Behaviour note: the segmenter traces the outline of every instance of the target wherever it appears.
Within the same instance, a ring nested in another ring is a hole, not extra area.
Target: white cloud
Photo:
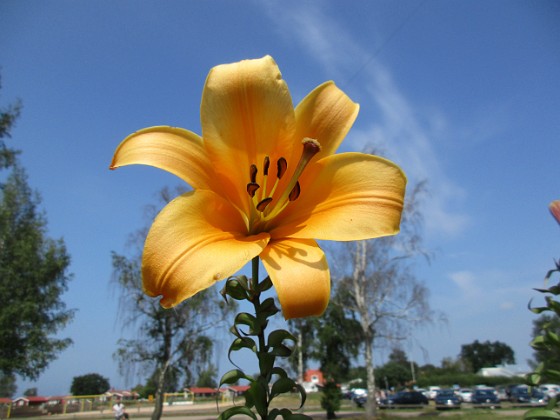
[[[399,87],[388,70],[376,59],[371,57],[369,50],[362,43],[366,41],[353,38],[349,32],[314,3],[305,3],[297,7],[285,8],[278,3],[266,3],[266,10],[283,34],[296,42],[324,67],[330,78],[344,82],[352,79],[359,72],[361,81],[365,84],[363,92],[378,110],[378,119],[360,130],[352,130],[347,143],[354,151],[373,145],[383,148],[385,155],[403,167],[410,181],[415,182],[427,180],[430,192],[430,196],[425,205],[424,214],[428,232],[444,235],[454,235],[462,232],[469,224],[468,216],[454,208],[460,208],[466,197],[465,191],[451,180],[440,164],[441,158],[434,149],[434,142],[446,128],[445,116],[437,111],[429,115],[421,115]],[[363,67],[356,67],[356,63],[366,63]]]
[[[449,276],[455,285],[459,288],[462,295],[466,298],[476,298],[480,294],[480,290],[476,283],[476,279],[474,274],[469,271],[459,271],[450,274]]]

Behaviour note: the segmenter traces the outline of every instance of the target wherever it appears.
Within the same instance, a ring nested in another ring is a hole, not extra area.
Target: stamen
[[[280,179],[281,179],[287,170],[287,162],[285,158],[281,157],[277,162],[277,178]]]
[[[252,197],[254,197],[256,192],[260,187],[257,183],[253,182],[247,184],[247,190],[248,194]]]
[[[270,164],[270,160],[268,156],[266,156],[264,160],[263,166],[263,170],[264,176],[268,176],[268,173]]]
[[[273,198],[269,197],[267,198],[266,198],[257,204],[256,209],[261,212],[263,212],[266,208],[271,201],[272,203],[272,199]]]
[[[256,165],[252,164],[250,167],[250,177],[251,183],[256,183],[256,176],[258,172]]]
[[[300,193],[300,186],[299,182],[296,182],[296,184],[290,193],[288,198],[290,202],[291,201],[294,201],[299,197]]]
[[[270,219],[282,212],[289,202],[298,198],[300,193],[300,188],[298,180],[307,165],[310,161],[321,149],[320,143],[317,140],[309,138],[304,138],[302,142],[303,146],[303,153],[293,174],[289,182],[286,186],[284,191],[281,195],[275,202],[274,206],[265,214],[266,219]],[[286,165],[284,171],[281,175],[283,175],[287,168],[287,162],[282,157],[278,162],[279,174],[278,178],[280,178],[280,171],[281,165],[280,161],[283,160]]]

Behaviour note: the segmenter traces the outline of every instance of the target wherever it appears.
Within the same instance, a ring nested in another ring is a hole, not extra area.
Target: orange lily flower
[[[356,119],[359,107],[330,81],[318,86],[294,109],[290,93],[274,60],[268,57],[217,66],[210,71],[203,90],[201,106],[202,137],[185,129],[160,126],[143,129],[127,137],[116,149],[110,169],[132,164],[150,165],[173,173],[189,184],[194,190],[174,199],[157,216],[146,239],[142,264],[143,288],[149,296],[162,296],[161,306],[171,307],[219,281],[234,274],[255,257],[260,258],[276,289],[284,317],[288,319],[322,314],[328,304],[330,292],[330,273],[326,259],[316,240],[361,240],[395,234],[399,229],[406,179],[399,167],[383,158],[361,153],[334,153]]]
[[[560,200],[553,200],[549,205],[549,209],[551,213],[558,223],[560,224]]]

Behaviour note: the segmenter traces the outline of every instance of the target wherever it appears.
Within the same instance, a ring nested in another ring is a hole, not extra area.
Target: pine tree
[[[40,208],[40,198],[28,185],[26,173],[17,160],[18,151],[6,146],[4,139],[10,137],[10,131],[19,113],[20,105],[0,111],[0,169],[4,169],[0,185],[0,368],[1,376],[9,378],[15,375],[35,379],[59,353],[71,344],[71,340],[58,338],[56,334],[72,319],[73,311],[67,309],[61,297],[66,290],[70,278],[66,271],[71,261],[63,241],[50,239],[47,235],[47,221]]]

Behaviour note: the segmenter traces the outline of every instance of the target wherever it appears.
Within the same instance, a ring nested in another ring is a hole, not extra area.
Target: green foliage
[[[108,379],[96,373],[91,373],[85,375],[77,376],[73,378],[70,390],[71,394],[76,396],[83,395],[99,395],[104,393],[109,390],[110,386]]]
[[[5,169],[15,165],[19,151],[9,147],[5,143],[3,139],[11,137],[11,130],[20,114],[21,108],[22,106],[20,100],[13,105],[10,105],[0,110],[0,169]]]
[[[560,316],[553,312],[548,313],[544,311],[537,319],[533,321],[533,338],[538,344],[540,339],[537,337],[544,337],[548,334],[553,334],[560,337]],[[558,349],[555,349],[554,346],[549,346],[537,344],[533,349],[536,363],[532,366],[536,369],[539,364],[546,362],[548,369],[553,372],[560,372],[560,359],[558,356]],[[554,377],[547,377],[547,372],[542,372],[542,382],[554,382]]]
[[[11,388],[9,384],[14,374],[35,380],[39,375],[57,355],[71,344],[71,339],[55,338],[58,332],[72,319],[73,311],[67,310],[60,296],[66,291],[69,278],[67,271],[70,261],[63,241],[48,238],[46,217],[39,211],[40,197],[29,187],[24,169],[17,162],[18,151],[7,146],[4,139],[9,138],[14,124],[21,110],[21,102],[0,110],[0,169],[10,170],[0,186],[0,298],[1,305],[0,318],[0,376],[7,387],[4,392],[9,394]]]
[[[71,344],[71,339],[56,337],[57,333],[72,319],[74,311],[67,309],[61,297],[66,290],[70,278],[67,272],[70,261],[64,242],[47,238],[47,225],[45,217],[39,210],[40,199],[28,186],[25,171],[15,163],[0,192],[0,300],[2,307],[0,314],[0,370],[6,375],[15,374],[34,379],[38,376],[59,353]]]
[[[325,383],[322,392],[321,407],[326,410],[327,415],[327,419],[332,419],[336,418],[336,412],[340,410],[341,406],[342,393],[335,381],[330,380]]]
[[[38,391],[36,387],[31,387],[33,388],[29,388],[24,391],[23,395],[28,397],[31,396],[36,396],[38,395]]]
[[[403,387],[408,383],[411,383],[412,377],[410,367],[407,367],[400,363],[396,362],[389,362],[376,370],[376,378],[378,386],[384,388],[394,388],[399,389]]]
[[[269,276],[261,282],[258,281],[258,257],[252,261],[253,278],[249,279],[245,276],[232,277],[227,280],[221,293],[226,303],[230,297],[236,300],[246,300],[252,304],[255,310],[254,315],[246,312],[238,313],[229,331],[234,335],[234,339],[228,351],[228,359],[235,365],[231,355],[241,350],[249,351],[255,354],[259,368],[258,374],[254,377],[248,376],[239,368],[231,370],[222,376],[219,386],[236,384],[240,381],[249,383],[249,388],[244,395],[245,401],[244,406],[234,406],[220,413],[218,420],[225,420],[235,415],[242,415],[256,419],[258,414],[261,419],[273,419],[280,415],[286,420],[297,420],[310,419],[302,414],[295,414],[289,409],[269,409],[270,405],[274,398],[287,393],[298,392],[301,399],[300,409],[304,404],[306,397],[305,390],[293,380],[289,378],[285,370],[275,365],[277,358],[288,359],[292,354],[297,340],[291,333],[283,329],[275,330],[266,336],[265,330],[269,323],[269,319],[280,311],[276,305],[273,298],[266,298],[261,303],[261,294],[267,291],[273,286]]]
[[[559,358],[560,350],[560,337],[558,329],[558,317],[560,317],[560,301],[557,299],[560,294],[560,282],[547,288],[535,289],[544,295],[546,305],[539,307],[529,307],[532,312],[539,315],[549,315],[539,320],[539,329],[535,331],[539,334],[532,339],[531,345],[540,359],[540,361],[534,372],[527,377],[527,382],[531,385],[537,385],[541,383],[546,379],[547,381],[560,382]],[[546,408],[542,408],[537,410],[529,410],[524,417],[526,419],[560,419],[560,414],[557,409],[557,403],[556,398],[552,398],[549,402]],[[555,261],[555,269],[549,270],[545,278],[545,285],[549,283],[553,275],[560,272],[560,261]],[[546,359],[546,355],[551,356]]]
[[[470,364],[473,373],[477,372],[484,367],[492,367],[504,364],[511,364],[515,363],[514,351],[506,344],[498,341],[492,342],[488,341],[481,343],[477,340],[472,343],[461,347],[460,357]]]
[[[313,358],[319,361],[321,370],[325,378],[332,380],[339,383],[345,382],[350,379],[349,373],[352,359],[358,356],[363,337],[359,322],[352,318],[348,317],[343,308],[336,304],[330,304],[321,318],[316,318],[317,330],[315,343],[314,347]]]
[[[16,376],[12,374],[10,375],[6,375],[0,372],[0,398],[12,398],[15,394],[17,390]]]
[[[199,375],[196,385],[198,387],[203,387],[216,388],[218,384],[216,379],[218,373],[216,367],[211,364],[207,369],[203,370]]]

